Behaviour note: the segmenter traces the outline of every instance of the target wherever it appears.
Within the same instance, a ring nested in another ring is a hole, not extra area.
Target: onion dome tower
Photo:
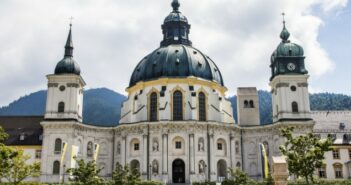
[[[80,68],[73,58],[72,26],[70,23],[70,28],[65,47],[64,58],[57,63],[54,74],[48,75],[47,74],[48,84],[47,101],[46,105],[45,120],[74,120],[82,123],[83,94],[83,87],[86,85],[83,79],[80,75]]]
[[[297,44],[290,42],[289,38],[290,34],[287,29],[285,24],[285,20],[283,18],[283,28],[280,34],[281,42],[273,53],[271,59],[271,66],[272,75],[270,79],[270,84],[272,91],[273,122],[284,121],[302,121],[311,120],[310,111],[310,107],[308,89],[308,72],[305,68],[304,53],[303,48]]]
[[[171,4],[172,10],[165,19],[161,27],[162,29],[163,39],[160,43],[160,47],[155,50],[146,56],[138,63],[133,72],[130,79],[129,87],[126,89],[130,97],[123,105],[120,123],[125,123],[147,121],[172,120],[211,120],[225,122],[234,122],[230,103],[225,98],[226,87],[225,87],[220,70],[210,58],[199,50],[193,47],[189,38],[190,26],[188,20],[179,10],[180,4],[177,0],[173,0]],[[198,110],[197,104],[199,104],[199,94],[203,100],[208,102],[201,107],[202,113],[200,114]],[[179,102],[183,107],[175,107],[175,99],[179,96],[183,102]],[[210,105],[209,101],[213,101]],[[180,113],[175,112],[180,111]]]

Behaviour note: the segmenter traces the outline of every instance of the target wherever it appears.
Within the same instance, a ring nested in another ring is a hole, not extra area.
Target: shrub
[[[164,185],[160,182],[156,181],[139,181],[141,182],[137,182],[136,185]]]
[[[351,185],[351,180],[320,180],[320,179],[315,181],[315,184],[322,185]],[[289,180],[288,185],[307,185],[305,181],[298,180],[296,181],[290,181]]]
[[[216,182],[204,181],[206,182],[193,182],[192,185],[216,185]]]

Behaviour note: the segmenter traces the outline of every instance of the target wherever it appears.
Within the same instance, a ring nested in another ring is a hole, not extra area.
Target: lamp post
[[[64,184],[65,178],[65,170],[66,166],[67,165],[63,164],[63,169],[62,180],[62,184]]]

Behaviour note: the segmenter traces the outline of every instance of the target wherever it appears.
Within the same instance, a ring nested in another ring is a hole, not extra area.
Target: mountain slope
[[[97,89],[89,89],[84,92],[83,113],[83,123],[105,126],[117,125],[120,116],[120,112],[121,104],[126,98],[125,96],[115,92],[106,88],[101,88]],[[6,106],[0,108],[0,115],[43,115],[45,111],[46,95],[46,91],[42,90],[22,97]]]

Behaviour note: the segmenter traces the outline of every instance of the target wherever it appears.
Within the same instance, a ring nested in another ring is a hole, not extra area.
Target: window
[[[54,151],[55,154],[60,154],[62,149],[62,140],[58,138],[55,140]]]
[[[338,163],[336,164],[334,164],[335,179],[336,178],[343,178],[343,172],[342,167],[343,169],[342,164]]]
[[[219,150],[223,150],[223,146],[222,143],[217,143],[217,149]]]
[[[328,137],[332,139],[332,141],[335,141],[336,139],[336,134],[328,134]]]
[[[183,98],[182,92],[181,92],[178,90],[173,93],[173,120],[183,120],[183,103],[182,96]]]
[[[149,114],[149,120],[152,121],[157,121],[158,113],[158,109],[157,111],[158,105],[157,98],[157,94],[158,93],[154,92],[152,94],[151,92],[150,99],[150,103],[149,107],[150,105],[149,109],[150,107]]]
[[[206,121],[206,97],[204,93],[202,92],[200,92],[199,95],[198,99],[199,103],[199,120],[202,121]]]
[[[292,102],[292,112],[294,113],[298,113],[298,106],[297,102]]]
[[[351,158],[351,149],[348,150],[349,158],[350,160]]]
[[[333,153],[332,151],[333,155],[333,159],[340,159],[340,153],[339,149],[333,149]]]
[[[134,143],[134,150],[137,151],[139,150],[139,143]]]
[[[249,106],[249,104],[247,100],[245,100],[244,103],[244,108],[248,108]]]
[[[343,143],[344,143],[348,144],[351,140],[351,134],[344,134],[343,137]]]
[[[21,133],[19,139],[21,141],[23,141],[25,138],[25,133]]]
[[[59,102],[58,107],[58,111],[59,113],[63,113],[65,108],[65,106],[64,102]]]
[[[60,174],[60,162],[58,161],[54,161],[53,166],[53,174],[56,175]]]
[[[318,168],[318,174],[319,178],[326,178],[326,166],[324,165],[320,168]]]
[[[249,103],[250,108],[254,108],[254,104],[253,100],[250,100]]]
[[[39,150],[36,150],[35,153],[35,159],[41,159],[41,152],[43,151]]]
[[[296,91],[296,86],[292,86],[290,87],[291,91]]]
[[[176,149],[181,149],[182,147],[181,146],[181,142],[180,141],[176,141],[175,144]]]

